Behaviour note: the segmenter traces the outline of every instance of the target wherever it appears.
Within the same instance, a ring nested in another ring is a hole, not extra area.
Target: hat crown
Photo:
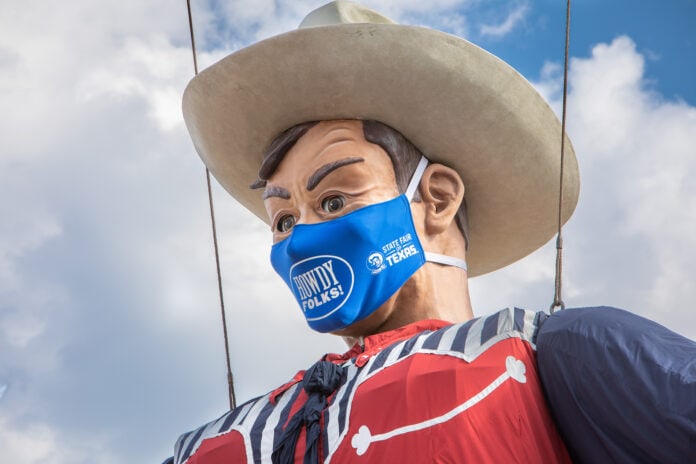
[[[326,26],[343,24],[360,23],[395,24],[392,20],[375,11],[353,2],[344,0],[336,0],[314,10],[307,15],[299,25],[299,29],[311,27]]]

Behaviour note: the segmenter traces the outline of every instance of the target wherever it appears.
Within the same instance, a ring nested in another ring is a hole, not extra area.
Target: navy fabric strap
[[[344,368],[327,361],[319,361],[307,370],[302,381],[304,389],[308,396],[306,403],[290,420],[273,451],[272,458],[273,464],[293,464],[297,441],[304,425],[306,429],[306,449],[304,457],[304,464],[316,464],[320,462],[319,447],[321,432],[321,415],[326,407],[328,398],[346,379]]]
[[[615,462],[647,463],[651,462],[678,463],[694,462],[696,455],[696,343],[671,331],[657,323],[616,308],[599,307],[558,311],[544,320],[537,335],[537,356],[539,372],[548,401],[558,427],[571,453],[574,462],[585,463]]]

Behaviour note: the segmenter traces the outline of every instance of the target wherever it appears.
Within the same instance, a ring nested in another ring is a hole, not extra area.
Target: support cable
[[[205,171],[206,177],[213,240],[217,277],[218,289],[223,330],[227,372],[228,392],[230,409],[236,408],[236,401],[234,387],[234,381],[231,368],[229,343],[223,292],[222,283],[216,225],[213,199],[212,195],[210,171],[206,167]],[[187,8],[194,68],[195,75],[198,75],[198,67],[194,33],[190,1],[191,0],[187,0]]]
[[[562,298],[562,253],[563,249],[562,226],[563,194],[563,179],[564,171],[566,120],[567,98],[568,64],[570,29],[570,14],[571,0],[567,0],[566,17],[565,40],[564,68],[563,91],[562,114],[561,146],[560,167],[557,232],[555,274],[555,288],[554,299],[549,311],[553,314],[556,308],[565,309],[565,304]]]

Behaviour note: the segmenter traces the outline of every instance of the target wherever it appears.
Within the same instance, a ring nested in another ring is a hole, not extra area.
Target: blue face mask
[[[367,317],[382,305],[427,261],[456,266],[466,270],[466,263],[461,259],[424,252],[417,236],[411,211],[410,202],[428,162],[422,158],[405,193],[389,201],[367,206],[330,221],[314,224],[299,224],[294,226],[290,236],[272,247],[270,263],[290,288],[298,302],[310,327],[319,332],[332,332],[346,327]]]

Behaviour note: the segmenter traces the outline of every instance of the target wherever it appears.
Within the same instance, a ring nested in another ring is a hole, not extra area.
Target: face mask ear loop
[[[422,156],[416,169],[413,174],[405,193],[406,197],[410,203],[412,199],[419,184],[423,174],[426,168],[429,163],[428,159],[424,156]]]
[[[424,172],[429,163],[426,157],[422,156],[417,167],[416,168],[405,193],[407,199],[410,203],[419,185]],[[465,260],[453,257],[425,251],[425,257],[426,261],[457,267],[467,272],[467,265]]]
[[[440,254],[428,252],[426,250],[425,255],[426,261],[456,267],[465,271],[467,271],[467,266],[466,261],[462,259]]]

